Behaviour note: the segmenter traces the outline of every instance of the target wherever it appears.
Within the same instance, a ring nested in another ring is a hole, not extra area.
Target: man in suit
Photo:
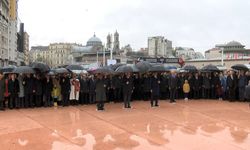
[[[172,71],[171,72],[169,79],[169,83],[170,97],[170,103],[176,103],[175,99],[177,87],[178,85],[178,80],[176,75],[176,71],[174,70]]]
[[[247,79],[245,75],[244,71],[240,71],[240,73],[238,77],[238,85],[239,95],[239,99],[240,101],[244,101],[244,95],[246,86],[248,83]]]
[[[97,107],[97,111],[104,111],[104,103],[106,100],[106,88],[107,86],[104,78],[103,75],[99,74],[98,76],[97,74],[96,86],[96,97]]]
[[[89,102],[90,104],[88,95],[89,91],[89,80],[87,79],[85,74],[81,74],[80,81],[80,104],[89,104]]]
[[[236,87],[236,76],[235,78],[234,73],[232,70],[229,72],[229,76],[227,77],[227,81],[226,85],[227,83],[228,97],[230,102],[234,101],[236,97],[235,95]]]
[[[96,81],[94,77],[94,75],[91,75],[89,78],[89,100],[90,104],[96,103],[95,102],[95,95]]]
[[[158,101],[160,94],[160,83],[161,83],[160,79],[157,74],[158,73],[154,73],[152,78],[151,79],[151,107],[158,107],[159,105],[158,106]]]
[[[27,74],[23,81],[24,88],[25,98],[25,108],[31,107],[32,109],[34,106],[33,100],[36,90],[35,92],[36,87],[35,89],[35,83],[33,75],[29,74]]]
[[[133,78],[132,78],[130,73],[126,73],[124,78],[123,79],[123,85],[122,83],[123,87],[122,85],[123,92],[124,108],[131,108],[131,107],[130,103],[133,90]]]
[[[194,99],[199,99],[200,98],[199,94],[200,95],[199,93],[201,89],[201,81],[198,73],[195,73],[195,75],[193,79],[193,88],[192,86],[193,89]]]
[[[66,73],[64,74],[63,75],[60,80],[61,91],[62,99],[62,106],[68,106],[69,104],[70,87],[70,80]]]

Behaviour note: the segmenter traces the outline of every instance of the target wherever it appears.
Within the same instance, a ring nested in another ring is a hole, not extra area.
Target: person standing
[[[70,81],[70,80],[66,73],[64,73],[62,77],[60,79],[61,92],[62,98],[62,106],[68,106],[69,104],[70,86],[71,88]]]
[[[119,75],[117,75],[113,77],[114,81],[114,89],[115,87],[114,92],[114,96],[115,102],[121,102],[122,100],[122,95],[121,97],[122,93],[122,90],[121,92],[122,86],[122,77]]]
[[[35,89],[36,87],[35,92],[36,90],[35,97],[35,103],[36,107],[41,107],[42,106],[43,98],[43,87],[42,89],[43,86],[42,81],[40,75],[37,75],[35,79]]]
[[[185,79],[185,83],[183,85],[183,90],[185,99],[183,100],[188,101],[188,96],[190,95],[188,95],[190,91],[190,86],[187,79],[186,81]]]
[[[160,82],[161,84],[160,78],[159,78],[157,73],[154,73],[152,78],[151,79],[151,107],[158,107],[159,105],[158,106],[158,101],[160,94]]]
[[[89,82],[85,74],[81,74],[80,81],[80,102],[79,100],[80,104],[89,104],[89,100],[88,96],[89,90]]]
[[[23,80],[24,89],[25,97],[25,108],[31,107],[32,108],[34,107],[33,98],[35,97],[33,97],[36,91],[35,90],[35,85],[33,76],[31,74],[27,74],[25,78]]]
[[[232,70],[229,72],[229,76],[227,78],[227,83],[228,97],[230,102],[234,101],[236,97],[235,98],[236,84],[236,76],[235,78],[234,73]]]
[[[76,79],[76,75],[74,74],[72,79],[70,81],[70,88],[71,86],[70,91],[70,100],[72,104],[73,105],[77,105],[79,100],[80,87],[80,83],[78,79]]]
[[[106,100],[106,86],[108,86],[104,83],[106,83],[104,79],[103,80],[103,75],[99,74],[98,76],[97,74],[96,86],[96,97],[97,107],[97,111],[104,111],[104,103]]]
[[[244,71],[240,71],[240,73],[238,77],[238,85],[239,95],[239,99],[240,101],[244,101],[244,95],[246,86],[248,83],[247,79],[245,75]]]
[[[131,108],[130,101],[131,101],[131,97],[133,92],[133,78],[132,78],[130,73],[126,73],[124,78],[123,79],[123,85],[122,83],[123,87],[122,85],[123,92],[124,108]]]
[[[227,96],[227,84],[226,86],[227,78],[227,72],[223,73],[220,73],[220,78],[222,93],[222,99],[225,100]]]
[[[4,104],[4,98],[5,86],[5,82],[3,72],[0,71],[0,111],[4,111],[3,102]]]
[[[10,97],[9,101],[9,105],[10,109],[17,108],[19,108],[18,98],[19,88],[19,83],[17,79],[16,80],[16,76],[15,74],[11,74],[11,78],[8,83],[8,89]]]
[[[195,73],[195,75],[193,79],[193,91],[194,97],[193,95],[194,99],[199,99],[200,98],[200,94],[199,93],[201,89],[201,81],[198,73]]]
[[[19,101],[18,99],[19,103],[19,107],[22,108],[24,107],[24,87],[22,83],[23,83],[23,75],[21,74],[19,74],[18,79],[17,77],[19,84],[19,96],[18,94]]]
[[[211,83],[211,78],[209,74],[210,73],[206,73],[203,79],[204,94],[204,96],[206,99],[210,99],[210,94],[211,85],[210,81]]]
[[[177,85],[178,87],[177,83],[178,85],[178,80],[176,75],[176,71],[174,70],[172,70],[169,78],[169,83],[170,97],[170,103],[176,103],[175,99],[176,95]]]
[[[250,102],[250,79],[248,82],[248,85],[246,86],[244,96],[247,102]],[[249,106],[250,108],[250,103]]]
[[[44,99],[44,107],[50,107],[52,104],[51,93],[53,88],[53,84],[52,79],[48,76],[50,75],[46,75],[44,81],[43,80],[44,94],[43,92],[44,96],[43,95]]]
[[[92,76],[91,74],[89,81],[89,98],[90,104],[94,104],[95,102],[95,94],[96,96],[95,91],[96,85],[96,81],[93,74]]]

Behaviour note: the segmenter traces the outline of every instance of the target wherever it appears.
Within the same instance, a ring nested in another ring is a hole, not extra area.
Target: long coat
[[[17,95],[21,98],[24,97],[24,90],[23,81],[23,77],[21,76],[18,77],[19,85],[19,95]]]
[[[246,85],[245,91],[245,95],[244,95],[246,100],[249,101],[250,101],[250,85],[248,85],[247,87]]]
[[[131,76],[130,78],[124,77],[123,79],[122,90],[123,88],[123,93],[131,92],[132,94],[133,88],[134,85],[133,84],[133,79]],[[150,90],[150,81],[149,83],[149,92]]]
[[[12,80],[11,78],[8,83],[8,90],[11,96],[17,97],[19,92],[19,83],[17,79]]]
[[[23,80],[24,90],[25,95],[29,94],[33,94],[33,90],[35,90],[35,85],[34,78],[33,77],[27,78],[29,77],[25,77]]]
[[[70,92],[70,86],[71,88],[70,79],[67,77],[63,77],[60,79],[61,93],[62,94],[69,94]]]
[[[34,94],[41,96],[43,93],[43,87],[42,80],[40,79],[35,79],[35,89],[36,93]]]
[[[80,91],[83,93],[88,93],[89,91],[89,80],[85,79],[80,79]]]
[[[5,85],[5,80],[3,79],[1,80],[0,81],[0,101],[3,101],[4,99]]]
[[[150,78],[148,77],[144,77],[143,80],[143,91],[146,92],[150,92],[150,86],[151,82],[150,84]]]
[[[155,96],[159,96],[160,94],[160,84],[161,82],[159,78],[152,77],[151,80],[151,85],[152,95]]]
[[[177,76],[173,77],[174,76],[170,75],[168,83],[169,83],[169,88],[172,89],[177,89],[178,84],[178,80]]]
[[[52,79],[48,79],[47,81],[46,77],[43,81],[43,85],[44,93],[43,91],[44,95],[49,96],[50,96],[53,88],[53,84]]]
[[[106,85],[107,87],[105,80],[103,79],[97,79],[96,82],[96,89],[95,87],[96,91],[96,100],[97,102],[106,101]]]
[[[94,94],[95,93],[96,85],[96,80],[94,79],[90,79],[89,82],[89,92],[90,94]]]
[[[71,79],[70,82],[71,83],[70,86],[71,87],[70,90],[70,100],[79,100],[80,87],[80,83],[78,79]]]

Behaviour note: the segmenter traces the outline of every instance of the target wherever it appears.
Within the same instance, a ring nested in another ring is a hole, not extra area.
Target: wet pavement
[[[1,150],[86,150],[152,150],[218,150],[250,150],[250,109],[248,103],[229,102],[212,100],[199,100],[195,101],[177,101],[177,104],[171,104],[167,101],[160,101],[160,108],[151,108],[149,102],[132,102],[132,109],[127,110],[123,108],[121,103],[115,103],[106,104],[106,111],[100,112],[95,111],[95,105],[45,108],[13,110],[8,110],[4,112],[0,112],[0,140]]]

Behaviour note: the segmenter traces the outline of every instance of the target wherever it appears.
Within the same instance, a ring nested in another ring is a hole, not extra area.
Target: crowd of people
[[[123,102],[125,108],[131,108],[131,100],[139,100],[150,101],[151,107],[158,107],[159,105],[158,100],[166,100],[170,99],[170,103],[175,103],[177,99],[191,100],[208,99],[212,99],[227,100],[231,102],[236,101],[250,101],[250,73],[243,71],[232,71],[218,72],[198,72],[188,73],[190,72],[178,73],[176,71],[166,72],[130,73],[116,74],[111,75],[107,74],[72,74],[65,73],[52,76],[48,74],[13,74],[15,73],[4,74],[0,71],[0,110],[4,110],[7,108],[11,109],[42,107],[78,105],[97,104],[97,110],[104,110],[104,104],[107,102]]]

